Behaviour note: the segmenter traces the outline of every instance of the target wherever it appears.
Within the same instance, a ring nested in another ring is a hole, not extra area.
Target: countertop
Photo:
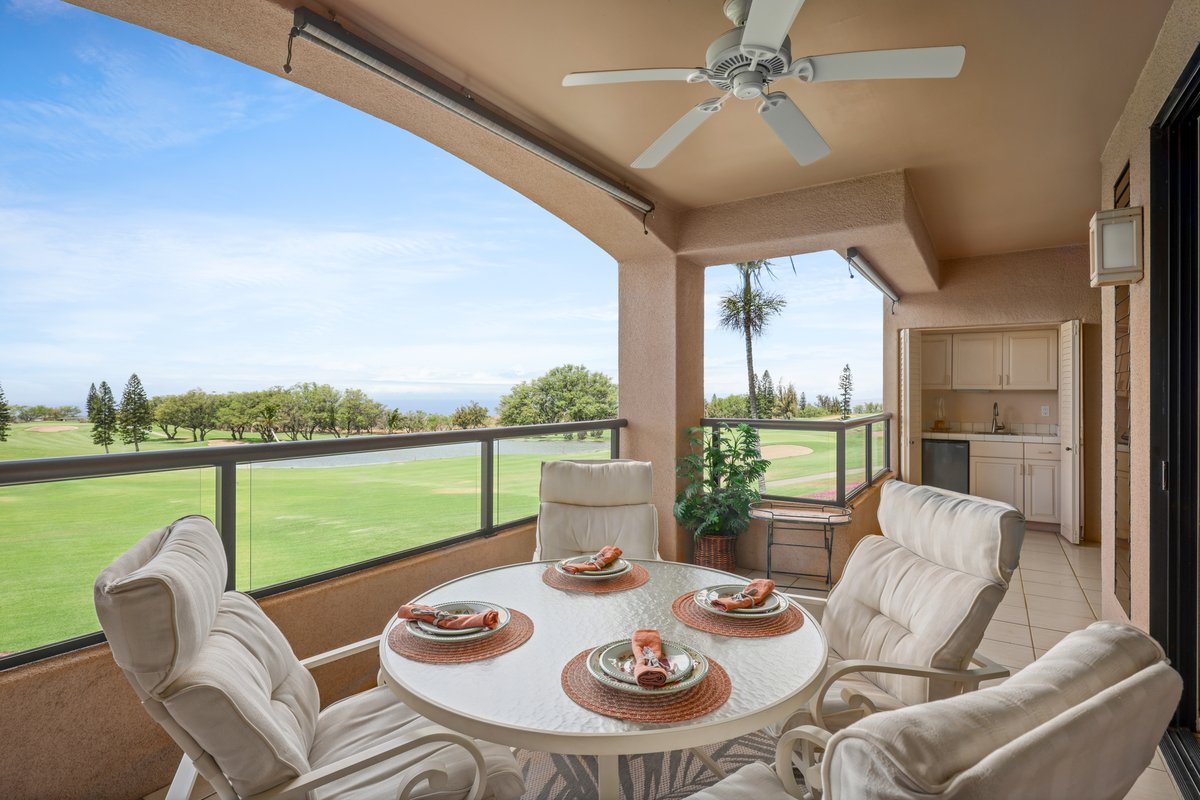
[[[1048,435],[971,433],[965,432],[938,432],[926,431],[922,433],[922,439],[941,440],[1014,442],[1031,443],[1060,444],[1060,437]]]

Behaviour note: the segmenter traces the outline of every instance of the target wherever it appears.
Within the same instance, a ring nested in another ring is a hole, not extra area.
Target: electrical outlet
[[[1050,417],[1050,405],[1041,405],[1041,417]]]

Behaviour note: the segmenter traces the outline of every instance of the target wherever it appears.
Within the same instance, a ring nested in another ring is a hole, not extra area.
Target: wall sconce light
[[[1090,257],[1090,285],[1094,287],[1136,283],[1143,278],[1142,207],[1129,207],[1096,212],[1089,223]]]

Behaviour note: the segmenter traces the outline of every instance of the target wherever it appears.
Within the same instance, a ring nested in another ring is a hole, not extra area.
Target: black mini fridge
[[[922,447],[922,484],[964,493],[969,493],[969,441],[924,439]]]

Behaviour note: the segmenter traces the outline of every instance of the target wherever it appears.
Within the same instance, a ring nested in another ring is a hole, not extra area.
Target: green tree
[[[179,428],[183,426],[185,419],[184,407],[180,396],[175,395],[153,397],[151,401],[151,405],[154,422],[169,440],[174,440],[178,433]]]
[[[255,407],[256,417],[254,426],[264,442],[271,442],[278,441],[275,430],[278,423],[278,417],[279,409],[273,397],[268,397]]]
[[[764,370],[761,381],[759,383],[759,407],[762,418],[771,418],[775,416],[777,400],[777,395],[775,385],[770,374],[769,370]]]
[[[94,381],[90,386],[87,395],[85,406],[88,420],[91,421],[94,415],[97,401],[98,401],[98,392]]]
[[[780,387],[776,406],[778,415],[787,419],[792,419],[799,415],[800,409],[796,391],[794,385],[789,383],[784,389],[781,381],[779,385]]]
[[[760,412],[753,361],[753,339],[762,335],[770,319],[780,313],[786,306],[786,299],[779,295],[765,291],[761,285],[761,272],[773,276],[770,261],[761,260],[736,263],[741,285],[722,297],[720,301],[720,327],[743,334],[745,344],[750,418],[759,418]]]
[[[216,427],[216,412],[217,408],[216,397],[200,388],[195,388],[179,396],[179,401],[181,405],[181,426],[190,430],[194,441],[204,441],[208,433]]]
[[[840,411],[843,419],[848,419],[851,411],[851,402],[853,387],[853,380],[850,365],[846,364],[839,379]]]
[[[617,387],[608,376],[600,372],[591,372],[585,366],[568,364],[554,368],[535,380],[518,384],[500,399],[498,414],[500,424],[506,426],[606,419],[615,417],[617,412]]]
[[[12,412],[7,401],[1,385],[0,387],[0,441],[7,441],[7,435],[12,423]]]
[[[153,417],[151,407],[143,386],[138,376],[135,372],[130,377],[124,389],[118,416],[118,426],[122,441],[126,444],[133,444],[136,451],[140,451],[140,444],[149,437],[153,423]]]
[[[362,433],[374,429],[383,410],[381,406],[360,389],[347,389],[336,407],[335,428],[339,426],[345,430],[345,435],[350,436],[357,432]]]
[[[806,410],[808,406],[806,395],[804,392],[801,392],[799,396],[798,405],[801,412]]]
[[[385,421],[386,430],[389,435],[396,433],[400,429],[402,422],[402,413],[397,409],[393,409],[387,413]]]
[[[114,442],[118,424],[116,404],[111,389],[106,381],[101,381],[99,388],[92,421],[92,439],[95,444],[102,445],[107,453]]]
[[[243,439],[246,432],[254,428],[258,415],[258,407],[267,392],[254,391],[250,392],[229,392],[215,398],[215,425],[224,430],[229,430],[233,439]]]
[[[488,409],[477,402],[473,401],[467,404],[456,408],[451,415],[451,426],[457,429],[467,429],[485,427],[488,419]]]
[[[737,394],[721,397],[714,394],[711,400],[706,404],[705,416],[712,418],[739,419],[747,418],[749,412],[748,394]]]

